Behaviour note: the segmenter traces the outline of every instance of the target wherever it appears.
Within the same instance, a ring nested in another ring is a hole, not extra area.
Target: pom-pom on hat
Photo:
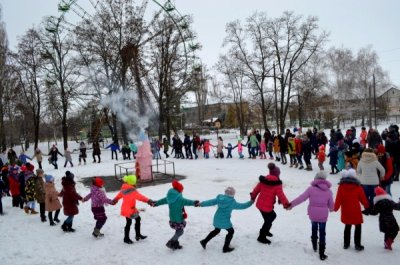
[[[98,187],[101,188],[104,186],[104,181],[103,179],[99,177],[95,177],[93,180],[93,185]]]
[[[54,182],[54,177],[51,175],[45,175],[45,179],[46,183],[50,183]]]
[[[181,193],[182,192],[184,188],[182,184],[176,180],[173,180],[172,183],[172,187],[176,190]]]
[[[27,169],[28,168],[24,165],[22,165],[20,169],[21,169],[22,172],[25,172]]]
[[[315,179],[327,179],[327,175],[325,171],[320,171],[318,172],[317,172],[314,178]]]
[[[35,167],[33,166],[35,165],[29,164],[31,163],[26,163],[25,165],[27,170],[30,171],[34,172],[33,171]]]
[[[385,190],[378,186],[379,187],[376,187],[374,191],[375,191],[376,196],[385,195],[387,194]]]
[[[136,175],[127,175],[123,177],[123,181],[129,185],[136,185],[137,179]]]
[[[67,179],[68,178],[72,180],[74,180],[74,174],[71,172],[70,171],[66,171],[65,175]]]
[[[232,187],[227,187],[225,191],[225,195],[232,197],[236,196],[235,195],[235,191],[236,192],[234,188]]]
[[[280,171],[279,167],[278,167],[273,163],[272,162],[268,164],[268,167],[270,175],[272,175],[278,177],[280,176]]]

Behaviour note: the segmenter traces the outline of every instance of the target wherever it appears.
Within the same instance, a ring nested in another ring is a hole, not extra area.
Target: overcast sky
[[[221,51],[221,46],[225,33],[225,23],[238,19],[243,20],[255,11],[266,11],[269,17],[279,17],[286,9],[305,16],[314,15],[319,17],[321,27],[330,33],[330,41],[326,46],[342,46],[350,48],[354,51],[371,44],[378,53],[382,67],[388,72],[392,81],[396,86],[400,87],[400,0],[273,0],[175,0],[174,3],[181,14],[192,14],[194,18],[194,28],[203,47],[199,57],[210,67],[216,62]],[[17,37],[23,34],[25,30],[33,25],[38,25],[44,15],[57,15],[57,0],[0,0],[3,11],[3,20],[6,24],[11,49],[16,46]],[[77,0],[84,9],[90,10],[90,0]],[[154,8],[158,7],[150,0],[149,4]]]

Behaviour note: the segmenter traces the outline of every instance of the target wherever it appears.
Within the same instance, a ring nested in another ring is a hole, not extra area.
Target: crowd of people
[[[22,152],[19,158],[9,150],[8,164],[2,166],[2,179],[0,183],[0,194],[12,196],[12,207],[23,209],[26,214],[40,214],[40,220],[54,226],[60,222],[59,217],[61,209],[66,217],[61,227],[64,232],[75,232],[73,225],[74,218],[79,212],[79,201],[83,202],[91,200],[92,212],[96,221],[92,234],[95,238],[105,236],[101,231],[107,220],[105,204],[115,205],[122,199],[121,214],[126,220],[123,243],[131,244],[130,231],[133,219],[135,220],[135,241],[143,240],[147,238],[141,231],[141,219],[136,204],[137,200],[146,203],[153,207],[169,205],[169,226],[176,232],[166,244],[168,248],[175,250],[183,248],[179,242],[186,226],[186,206],[205,207],[217,205],[213,223],[214,229],[199,244],[206,250],[207,243],[224,229],[227,233],[222,250],[225,254],[234,250],[230,245],[234,232],[231,216],[232,211],[250,208],[254,202],[264,221],[256,240],[263,244],[271,244],[271,231],[272,225],[277,216],[274,208],[277,200],[288,211],[309,199],[308,213],[311,223],[311,241],[313,250],[318,252],[320,260],[326,260],[326,228],[329,212],[341,210],[341,221],[345,225],[343,237],[343,249],[349,249],[351,240],[351,230],[354,225],[354,246],[357,251],[365,250],[361,240],[363,215],[379,215],[379,230],[384,233],[384,248],[390,250],[400,228],[393,214],[393,210],[400,210],[400,202],[393,201],[390,188],[392,181],[398,180],[400,143],[399,127],[392,125],[380,135],[374,128],[367,132],[363,127],[358,138],[354,127],[346,131],[344,136],[339,129],[331,131],[328,139],[323,131],[309,130],[303,134],[300,129],[292,133],[288,128],[284,136],[266,131],[262,138],[257,130],[250,133],[246,144],[242,144],[242,139],[238,139],[237,145],[224,145],[221,136],[217,140],[215,158],[224,158],[224,149],[228,150],[227,158],[232,158],[232,150],[238,148],[239,158],[244,159],[243,148],[248,148],[249,158],[267,159],[267,151],[270,160],[276,160],[268,164],[268,173],[259,177],[259,182],[251,191],[249,201],[240,203],[235,200],[235,188],[227,187],[224,193],[207,200],[193,200],[183,197],[183,184],[175,180],[164,198],[155,201],[140,193],[136,186],[137,179],[135,175],[124,176],[120,192],[112,199],[108,198],[103,188],[105,182],[99,177],[93,178],[90,193],[83,197],[75,189],[74,173],[66,171],[62,181],[62,189],[59,193],[54,186],[54,177],[44,172],[37,156],[42,155],[36,151],[34,155],[38,160],[39,168],[34,172],[34,166],[25,159],[31,159]],[[301,194],[291,201],[285,195],[280,177],[280,169],[276,163],[287,164],[286,154],[290,157],[290,167],[304,169],[303,158],[306,170],[312,170],[311,158],[317,159],[319,168],[310,186]],[[172,147],[176,158],[197,159],[201,147],[206,158],[206,149],[214,146],[206,139],[201,140],[197,134],[192,139],[187,135],[182,143],[178,137],[174,137]],[[324,169],[324,163],[327,156],[331,167],[331,174],[341,173],[341,178],[335,199],[331,190],[331,184],[327,179],[328,175]],[[53,165],[57,170],[57,155],[61,155],[54,145],[48,153]],[[168,156],[169,142],[165,137],[159,147],[164,146],[164,154]],[[80,151],[79,162],[86,163],[86,151]],[[0,198],[0,215],[2,212],[2,202]],[[36,211],[36,203],[39,203],[39,212]],[[81,143],[80,149],[87,148]],[[324,153],[328,144],[329,152]],[[66,159],[65,167],[68,161],[72,164],[70,159]],[[184,156],[181,148],[185,150]]]

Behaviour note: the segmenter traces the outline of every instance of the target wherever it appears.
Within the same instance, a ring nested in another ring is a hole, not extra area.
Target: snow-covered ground
[[[182,250],[172,251],[164,245],[175,232],[168,225],[168,206],[152,208],[139,202],[142,220],[142,232],[149,237],[142,241],[129,245],[123,243],[123,230],[126,220],[119,215],[121,202],[114,206],[106,207],[108,219],[102,230],[105,234],[105,238],[97,239],[91,235],[95,222],[92,215],[90,201],[79,205],[80,213],[74,219],[75,233],[64,233],[59,226],[52,227],[47,223],[41,223],[39,215],[27,215],[22,210],[11,207],[11,199],[7,196],[3,201],[5,215],[0,217],[0,263],[5,265],[14,264],[75,264],[152,264],[317,264],[321,263],[317,254],[313,252],[310,241],[311,227],[307,212],[307,202],[289,211],[284,210],[281,205],[276,205],[277,217],[270,232],[274,234],[271,245],[263,245],[256,241],[262,222],[261,215],[255,206],[243,211],[235,211],[232,217],[235,233],[231,246],[235,247],[235,251],[225,254],[221,252],[226,232],[223,231],[207,245],[207,249],[203,250],[199,242],[213,229],[212,223],[215,207],[200,208],[187,207],[188,218],[185,233],[181,238]],[[267,174],[267,164],[271,160],[251,159],[239,160],[235,149],[234,159],[216,159],[180,160],[174,159],[177,174],[188,176],[182,183],[185,188],[183,193],[186,198],[204,200],[210,199],[223,192],[228,185],[236,188],[236,201],[243,202],[249,200],[249,193],[258,181],[258,176]],[[330,257],[323,263],[330,264],[398,264],[400,256],[400,243],[396,240],[393,252],[383,249],[383,234],[379,232],[377,216],[364,217],[362,241],[366,251],[360,252],[354,251],[354,245],[348,250],[342,249],[344,225],[340,221],[340,213],[331,213],[327,225],[327,249],[326,254]],[[110,160],[110,150],[102,150],[102,164],[91,164],[91,157],[86,166],[77,166],[77,154],[73,155],[75,167],[69,168],[76,176],[78,192],[83,196],[89,192],[89,188],[80,183],[79,179],[87,177],[113,175],[115,160]],[[313,173],[279,165],[286,195],[291,200],[303,192],[308,186],[317,171],[317,162],[313,160]],[[141,188],[140,192],[154,200],[164,197],[171,185],[163,185]],[[60,158],[58,171],[44,161],[44,172],[55,176],[57,189],[61,188],[61,178],[66,170],[62,166],[64,159]],[[332,189],[335,195],[340,175],[329,175],[328,179],[334,184]],[[396,201],[400,195],[400,184],[396,181],[392,187],[392,192]],[[225,143],[234,143],[235,135],[224,135]],[[108,197],[112,198],[117,192],[109,192]],[[400,222],[400,214],[396,212],[396,217]],[[61,214],[61,222],[66,218]],[[130,237],[134,238],[133,228]],[[42,150],[47,150],[44,145]]]

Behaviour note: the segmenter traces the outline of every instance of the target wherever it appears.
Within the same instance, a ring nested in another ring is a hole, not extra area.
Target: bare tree
[[[328,36],[323,30],[321,33],[318,25],[318,18],[311,16],[304,20],[302,16],[298,16],[291,12],[286,11],[282,16],[268,21],[266,36],[268,40],[268,45],[272,46],[274,57],[274,64],[277,68],[274,78],[279,79],[280,89],[279,126],[278,131],[281,132],[285,129],[285,121],[291,99],[294,79],[299,72],[308,62],[313,55],[321,50]]]
[[[6,107],[5,96],[5,91],[7,88],[7,81],[8,83],[6,66],[7,62],[8,46],[7,34],[5,28],[5,26],[1,19],[1,5],[0,8],[0,142],[3,150],[6,148],[6,136],[4,123],[5,105]]]

